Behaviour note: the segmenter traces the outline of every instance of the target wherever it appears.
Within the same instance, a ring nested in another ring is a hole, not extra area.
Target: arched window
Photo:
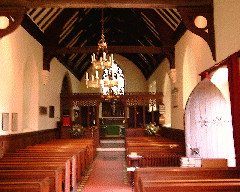
[[[114,86],[109,88],[109,87],[102,86],[102,91],[103,95],[105,95],[109,94],[110,91],[114,91],[112,92],[116,95],[124,95],[124,91],[125,83],[124,75],[122,70],[115,62],[111,65],[113,66],[109,69],[105,69],[103,74],[103,78],[104,82],[105,80],[107,81],[109,76],[113,76],[118,79],[118,85]]]

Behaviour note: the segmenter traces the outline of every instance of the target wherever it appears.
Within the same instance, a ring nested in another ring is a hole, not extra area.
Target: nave
[[[77,192],[104,192],[109,191],[107,192],[113,191],[120,192],[131,192],[132,189],[128,181],[126,169],[125,152],[125,143],[124,139],[105,139],[101,140],[98,148],[97,149],[98,152],[94,161],[87,172],[85,174],[82,180],[78,185]]]
[[[205,166],[197,167],[196,166],[180,167],[179,161],[183,154],[184,145],[178,142],[162,137],[125,137],[125,139],[116,139],[112,140],[108,139],[103,141],[97,142],[93,139],[88,138],[72,139],[56,139],[24,148],[12,153],[6,153],[0,160],[0,192],[62,192],[105,192],[110,191],[133,192],[178,191],[184,192],[193,191],[233,191],[240,191],[240,167],[227,167],[227,163],[224,165]],[[134,172],[127,172],[128,168],[135,168]],[[130,179],[134,182],[132,187],[129,183]],[[128,173],[134,173],[134,177]]]

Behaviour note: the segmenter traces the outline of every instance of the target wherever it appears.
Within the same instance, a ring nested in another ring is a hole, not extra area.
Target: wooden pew
[[[62,191],[62,171],[59,167],[56,171],[55,169],[53,170],[0,170],[0,181],[5,181],[7,180],[12,181],[22,179],[29,180],[29,181],[33,179],[45,179],[47,176],[50,180],[54,181],[53,183],[53,187],[51,184],[50,187],[50,191],[56,191],[54,192]]]
[[[239,186],[240,179],[232,179],[228,180],[222,179],[221,180],[199,181],[185,180],[177,182],[161,183],[145,183],[143,187],[142,192],[154,192],[159,191],[157,192],[174,191],[182,192],[197,191],[203,191],[207,192],[212,191],[210,192],[224,191],[233,192],[240,191],[240,184]]]
[[[141,153],[150,154],[150,153],[154,154],[158,153],[163,154],[178,154],[184,156],[185,154],[185,148],[181,148],[175,147],[176,148],[162,147],[128,147],[130,148],[126,149],[126,155],[128,155],[132,153],[132,152]]]
[[[65,145],[72,146],[77,145],[79,148],[85,145],[87,146],[91,160],[93,160],[97,152],[96,149],[97,146],[94,143],[93,139],[86,139],[82,138],[84,139],[61,139],[49,141],[43,144],[54,145],[63,145],[67,146]]]
[[[71,170],[70,172],[71,165],[72,163],[72,176],[73,174],[72,181],[72,188],[76,188],[76,157],[73,158],[73,159],[69,157],[51,157],[53,156],[47,157],[29,156],[23,156],[21,157],[2,157],[4,158],[0,159],[0,163],[7,163],[11,162],[15,163],[26,162],[36,162],[34,163],[42,162],[46,162],[50,164],[56,162],[63,163],[65,164],[64,169],[65,167],[65,180],[62,180],[62,183],[64,183],[66,192],[70,191],[70,178]],[[62,175],[61,177],[63,177]]]
[[[8,153],[4,155],[5,159],[7,157],[29,157],[40,157],[38,158],[46,157],[44,158],[51,157],[56,157],[54,158],[61,157],[67,157],[71,158],[71,163],[72,169],[71,167],[71,172],[76,179],[80,180],[81,178],[82,165],[81,162],[83,158],[83,155],[78,151],[74,150],[65,150],[59,151],[48,149],[41,150],[41,149],[22,149],[15,153]],[[66,167],[65,169],[63,166],[63,171],[65,172]],[[76,162],[76,163],[74,162],[75,160]],[[68,169],[67,171],[69,171]],[[76,171],[76,175],[75,173]]]
[[[92,145],[92,140],[87,140],[87,144],[78,141],[77,139],[76,141],[71,139],[72,140],[56,140],[42,144],[34,145],[36,146],[30,146],[26,148],[28,149],[21,149],[17,151],[25,154],[22,155],[26,156],[25,152],[32,153],[40,153],[44,151],[47,153],[52,152],[57,154],[61,151],[64,153],[70,153],[69,151],[78,153],[78,156],[77,161],[78,165],[81,164],[81,166],[77,167],[77,178],[80,179],[81,175],[82,172],[85,171],[85,167],[89,164],[91,163],[93,157],[92,152],[92,148],[91,143]],[[76,182],[74,179],[72,183],[75,183],[73,186],[75,189],[76,185]],[[82,152],[86,152],[87,150],[87,154],[82,155]],[[13,155],[18,156],[18,153]],[[75,142],[77,143],[73,143],[73,141]],[[82,158],[84,158],[84,162],[83,160]],[[8,154],[11,155],[13,154]]]
[[[35,170],[57,170],[57,169],[62,167],[63,166],[59,164],[39,163],[40,162],[35,163],[31,163],[27,162],[28,163],[24,163],[20,162],[22,163],[1,163],[0,166],[0,170],[19,170],[30,170],[28,171]],[[55,185],[55,178],[50,178],[51,182],[52,182],[51,185],[52,187],[51,187],[52,191],[53,191],[54,187],[55,188],[54,192],[55,190],[56,192],[56,187],[58,187],[53,185]],[[62,173],[62,185],[60,186],[63,186],[65,178],[65,176],[63,172]],[[1,177],[0,181],[4,180]],[[8,180],[10,180],[9,178]]]
[[[53,170],[58,166],[62,168],[65,173],[65,179],[61,179],[65,185],[65,192],[70,191],[70,173],[72,177],[71,183],[72,185],[72,190],[76,189],[77,179],[80,179],[82,173],[85,169],[93,160],[96,150],[94,143],[92,139],[63,139],[65,140],[59,139],[60,140],[55,140],[33,146],[28,146],[27,149],[20,149],[15,153],[10,153],[5,155],[0,161],[0,171],[6,171],[2,173],[9,175],[15,170],[16,174],[11,176],[17,177],[16,175],[21,171],[27,171],[31,170],[36,171],[41,171],[37,169],[41,169],[42,172],[46,169]],[[55,191],[61,191],[59,188]],[[72,167],[70,171],[71,165]]]
[[[229,191],[234,191],[234,190],[238,191],[240,188],[240,168],[230,167],[226,168],[138,168],[135,170],[134,181],[134,187],[136,192],[143,191],[176,191],[180,190],[185,191],[199,191],[203,188],[204,190],[208,187],[212,188],[213,191],[218,191],[217,189],[222,182],[223,188],[228,189],[229,187]],[[181,184],[185,187],[180,188]]]
[[[138,167],[167,167],[174,166],[179,167],[180,165],[180,158],[185,155],[185,145],[182,143],[170,140],[170,139],[159,137],[132,137],[130,138],[126,138],[126,151],[127,167],[131,166],[131,161],[133,161],[131,154],[134,153],[142,157],[139,161]]]
[[[3,192],[27,192],[25,191],[32,192],[50,192],[50,180],[47,176],[46,178],[37,180],[38,179],[27,180],[23,179],[5,180],[0,180],[0,191]]]
[[[84,150],[85,165],[86,167],[92,162],[94,157],[93,153],[93,149],[92,145],[88,144],[76,143],[69,143],[66,141],[59,142],[61,141],[56,141],[56,142],[40,144],[33,146],[28,146],[27,149],[30,150],[37,150],[35,149],[41,150],[39,149],[45,150],[50,149],[55,150],[57,149],[58,151],[63,150],[80,150]],[[70,141],[72,142],[74,142],[74,141]],[[17,150],[20,151],[22,150]]]

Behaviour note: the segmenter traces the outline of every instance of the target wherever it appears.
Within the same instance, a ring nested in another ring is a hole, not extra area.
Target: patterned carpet
[[[99,149],[100,149],[95,160],[87,172],[82,180],[82,182],[78,184],[77,192],[131,192],[132,188],[128,182],[127,177],[125,157],[125,151],[118,149],[123,149],[124,145],[123,140],[109,140],[108,138],[107,142],[101,142]]]

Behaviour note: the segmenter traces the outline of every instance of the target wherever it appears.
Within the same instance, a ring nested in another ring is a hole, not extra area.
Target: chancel
[[[0,191],[6,192],[13,191],[49,192],[126,191],[240,191],[240,115],[239,111],[240,101],[239,77],[240,38],[238,22],[240,18],[240,2],[236,0],[227,1],[221,0],[207,0],[203,1],[189,0],[169,1],[171,0],[138,1],[100,0],[84,1],[70,0],[66,3],[62,0],[48,1],[34,0],[28,1],[16,0],[12,1],[2,0],[0,4],[0,75],[1,79],[0,90]]]

